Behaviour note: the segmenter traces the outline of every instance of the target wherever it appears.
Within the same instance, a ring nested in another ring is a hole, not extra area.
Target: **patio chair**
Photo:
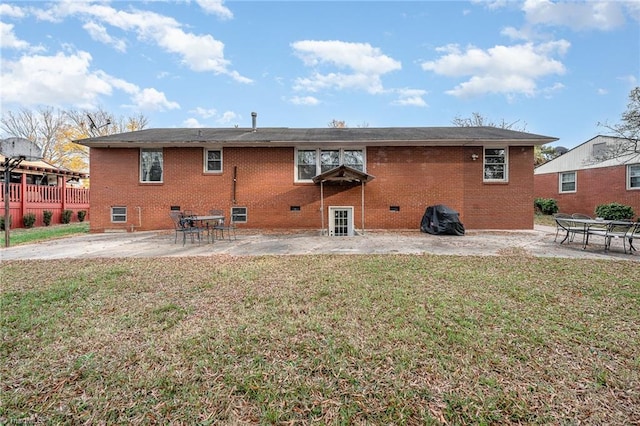
[[[633,240],[636,239],[640,239],[640,221],[638,221],[631,227],[627,233],[626,237],[629,243],[630,249],[630,253],[637,251],[633,244]]]
[[[177,238],[179,234],[182,234],[183,246],[185,246],[187,234],[191,237],[192,244],[197,236],[199,244],[202,238],[202,234],[203,228],[196,226],[194,226],[182,212],[172,212],[169,214],[174,224],[175,236],[174,243],[177,243]]]
[[[561,240],[560,244],[562,244],[566,241],[569,242],[573,242],[576,234],[583,234],[583,246],[585,242],[585,236],[587,228],[585,224],[576,223],[571,215],[559,213],[554,215],[557,227],[555,242],[560,232],[561,231],[565,232],[565,237]]]
[[[232,234],[235,241],[236,237],[236,228],[232,218],[228,220],[224,217],[222,210],[215,209],[209,211],[210,215],[223,216],[223,218],[218,221],[218,223],[213,226],[214,234],[215,236],[219,232],[221,236],[221,239],[225,239],[224,235],[226,231],[229,241],[231,241]]]
[[[561,230],[563,231],[567,231],[566,227],[570,226],[564,221],[559,222],[558,219],[570,219],[573,217],[569,214],[561,213],[557,213],[553,215],[556,222],[556,235],[554,239],[554,242],[556,242],[559,234]],[[566,238],[562,240],[563,242]]]
[[[636,226],[633,222],[617,221],[612,221],[607,224],[606,229],[599,228],[595,229],[591,228],[588,232],[587,239],[584,245],[587,246],[589,236],[599,236],[604,237],[605,243],[604,249],[605,253],[609,251],[613,239],[621,239],[623,243],[623,249],[625,254],[627,253],[626,248],[626,241],[629,240],[632,246],[633,237],[629,237],[629,232]]]

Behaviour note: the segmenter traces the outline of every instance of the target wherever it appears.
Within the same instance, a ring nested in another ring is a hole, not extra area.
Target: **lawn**
[[[62,238],[89,232],[89,222],[83,222],[81,223],[74,223],[55,225],[44,227],[22,228],[10,229],[10,246],[32,243],[58,238]],[[5,247],[5,233],[2,229],[2,247]]]
[[[524,256],[472,257],[421,255],[235,257],[44,261],[11,261],[0,264],[2,326],[0,423],[7,424],[586,424],[639,424],[640,416],[640,269],[637,262],[533,258]]]

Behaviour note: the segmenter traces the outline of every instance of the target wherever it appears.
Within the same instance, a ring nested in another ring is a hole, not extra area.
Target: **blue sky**
[[[68,109],[103,109],[121,117],[142,114],[149,118],[149,127],[251,127],[251,111],[257,112],[257,127],[326,127],[333,119],[345,121],[348,127],[449,126],[456,117],[465,118],[477,113],[494,122],[516,122],[527,131],[560,138],[556,144],[570,148],[606,131],[597,122],[618,123],[632,88],[640,84],[640,1],[615,1],[561,2],[541,0],[513,1],[223,1],[211,0],[171,1],[73,1],[12,1],[0,3],[1,82],[0,95],[2,112],[49,107]]]

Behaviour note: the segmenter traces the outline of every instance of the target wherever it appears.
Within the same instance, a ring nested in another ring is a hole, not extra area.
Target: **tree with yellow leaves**
[[[22,109],[16,112],[9,111],[4,114],[0,120],[0,129],[11,137],[20,137],[33,141],[40,148],[42,157],[47,162],[58,167],[80,172],[88,172],[89,164],[88,148],[73,141],[87,138],[143,129],[148,125],[148,119],[142,114],[135,116],[117,118],[102,108],[94,111],[62,110],[55,110],[50,107],[44,107],[36,110]]]

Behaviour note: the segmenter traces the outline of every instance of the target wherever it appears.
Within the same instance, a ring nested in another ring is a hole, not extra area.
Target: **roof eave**
[[[417,146],[482,146],[495,145],[526,146],[543,145],[557,141],[557,138],[538,138],[534,139],[474,139],[458,140],[442,139],[420,140],[273,140],[251,141],[218,140],[178,141],[99,141],[84,143],[79,140],[79,144],[92,148],[183,148],[220,146],[229,147],[279,147],[320,146],[326,147],[337,146]]]

